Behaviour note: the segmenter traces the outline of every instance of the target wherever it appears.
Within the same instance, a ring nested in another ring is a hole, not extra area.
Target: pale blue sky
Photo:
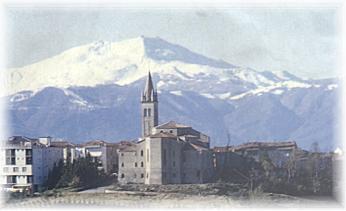
[[[157,36],[170,42],[182,45],[194,51],[213,58],[222,59],[235,65],[250,67],[259,71],[268,70],[286,70],[301,77],[322,78],[337,76],[340,72],[338,64],[338,60],[341,32],[336,9],[330,8],[257,8],[189,9],[149,9],[83,8],[6,8],[6,19],[7,67],[18,67],[42,60],[57,54],[69,48],[99,40],[117,41],[142,35],[153,37]]]

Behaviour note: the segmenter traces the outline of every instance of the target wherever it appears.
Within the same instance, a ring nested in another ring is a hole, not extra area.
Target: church
[[[141,115],[142,137],[136,142],[132,142],[125,147],[119,150],[119,164],[118,181],[123,184],[130,183],[155,184],[182,184],[203,183],[210,182],[214,176],[213,153],[210,147],[210,137],[194,129],[190,126],[180,124],[174,121],[170,121],[159,125],[158,100],[158,95],[154,88],[150,72],[149,72],[144,90],[141,96]]]

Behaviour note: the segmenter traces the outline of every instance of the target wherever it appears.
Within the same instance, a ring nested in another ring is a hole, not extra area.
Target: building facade
[[[43,188],[45,183],[48,178],[48,174],[56,162],[56,165],[63,157],[63,152],[62,148],[50,146],[51,137],[45,137],[34,139],[21,136],[15,136],[8,139],[5,146],[1,147],[1,166],[0,173],[2,186],[8,187],[9,188],[14,186],[18,187],[27,188],[33,191],[39,190]]]
[[[173,121],[158,125],[158,104],[157,95],[153,85],[151,75],[149,73],[144,91],[141,98],[142,132],[142,136],[138,141],[129,143],[126,147],[119,148],[119,165],[118,182],[123,183],[163,184],[200,183],[204,183],[212,180],[214,175],[213,158],[213,154],[210,148],[210,138],[206,135],[194,129],[190,126],[179,124]]]

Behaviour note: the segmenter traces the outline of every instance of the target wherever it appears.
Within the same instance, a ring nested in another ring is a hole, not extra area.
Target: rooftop
[[[121,152],[129,152],[136,151],[136,143],[132,141],[122,141],[118,143],[120,153]]]
[[[175,138],[178,137],[173,134],[165,132],[158,132],[160,133],[153,134],[148,137],[153,138]]]
[[[264,149],[281,148],[297,148],[296,142],[294,141],[290,141],[276,142],[272,141],[270,142],[250,142],[246,143],[236,146],[214,147],[214,151],[221,152],[230,151],[234,151],[252,149],[260,149],[266,148]]]
[[[185,128],[191,128],[191,126],[187,126],[182,124],[177,123],[174,121],[171,121],[164,123],[155,127],[158,129],[170,129]]]

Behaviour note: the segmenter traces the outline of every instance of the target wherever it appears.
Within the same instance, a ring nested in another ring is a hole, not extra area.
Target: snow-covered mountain
[[[336,120],[333,115],[337,105],[338,82],[334,80],[303,80],[285,71],[259,71],[230,64],[226,62],[205,57],[178,45],[172,44],[159,38],[142,37],[114,43],[105,41],[100,41],[67,50],[56,56],[28,66],[9,70],[7,87],[12,133],[35,136],[50,135],[80,141],[96,138],[116,140],[139,137],[139,95],[145,77],[150,69],[160,94],[160,117],[162,121],[173,119],[189,124],[210,134],[216,146],[225,144],[227,131],[231,133],[234,144],[250,140],[293,139],[305,147],[317,140],[324,147],[332,147],[326,140],[334,140],[334,127]]]

